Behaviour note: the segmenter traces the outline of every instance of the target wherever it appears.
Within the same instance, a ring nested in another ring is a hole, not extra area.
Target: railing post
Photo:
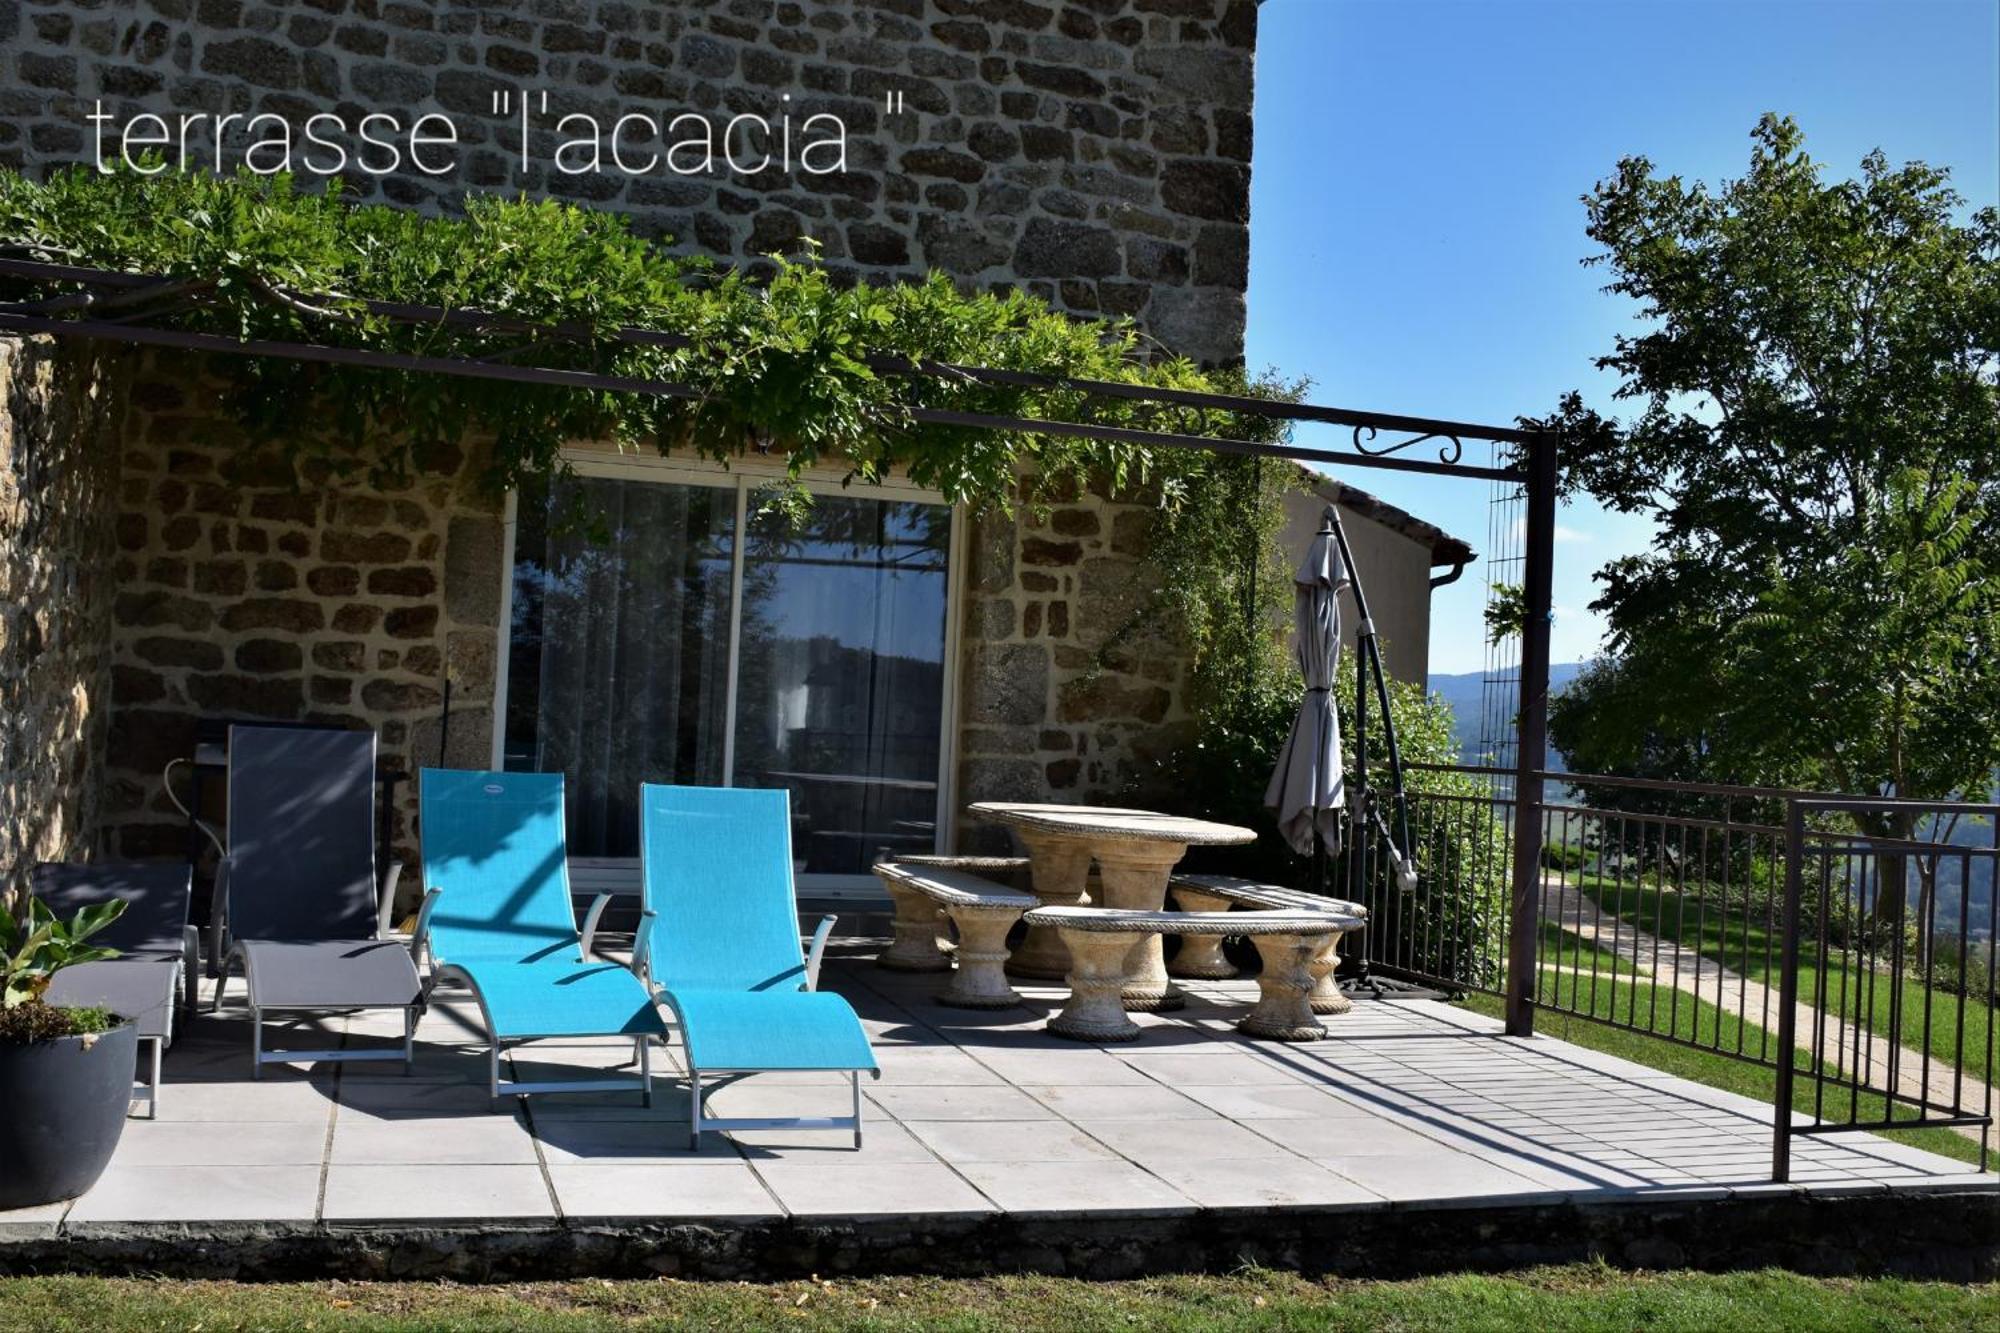
[[[1506,1009],[1507,1034],[1523,1038],[1533,1034],[1541,895],[1541,859],[1543,840],[1543,769],[1546,761],[1548,676],[1552,609],[1553,540],[1558,476],[1557,435],[1539,431],[1529,441],[1523,597],[1525,611],[1520,662],[1515,781],[1515,813]]]
[[[1802,891],[1805,808],[1799,799],[1787,801],[1785,889],[1782,929],[1780,985],[1773,1123],[1773,1183],[1789,1182],[1792,1104],[1794,1099],[1798,992],[1799,920]]]

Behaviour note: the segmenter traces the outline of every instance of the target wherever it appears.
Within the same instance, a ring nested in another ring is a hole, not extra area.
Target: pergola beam
[[[1345,427],[1352,433],[1352,451],[1302,444],[1277,444],[1184,432],[921,407],[908,408],[909,419],[924,424],[1048,435],[1150,447],[1189,448],[1322,464],[1516,482],[1526,479],[1523,467],[1487,467],[1460,462],[1465,439],[1525,447],[1534,433],[1515,428],[1335,408],[1250,396],[1060,376],[878,354],[863,359],[881,373],[1072,392],[1091,397]],[[58,318],[32,303],[0,303],[0,331],[83,337],[220,354],[258,356],[358,367],[688,400],[702,395],[686,383],[492,360],[393,353],[315,343],[227,337],[124,320],[89,319],[87,306],[77,318]],[[604,330],[573,323],[548,324],[489,312],[356,298],[366,313],[408,326],[441,325],[547,337],[562,341],[686,348],[694,341],[677,333],[632,327]],[[181,298],[191,294],[185,284],[160,277],[0,257],[0,274],[31,281],[70,283],[131,293],[150,285]],[[1394,457],[1397,452],[1430,441],[1440,441],[1438,460]],[[1410,437],[1375,450],[1362,443],[1383,431]],[[325,296],[274,288],[277,300],[321,301]]]

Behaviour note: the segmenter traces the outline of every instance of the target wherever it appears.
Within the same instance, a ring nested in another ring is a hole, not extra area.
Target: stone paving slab
[[[262,1223],[341,1229],[467,1223],[536,1226],[781,1218],[971,1219],[1003,1212],[1028,1217],[1172,1218],[1205,1209],[1493,1208],[1564,1203],[1992,1189],[1996,1178],[1914,1148],[1862,1134],[1799,1139],[1793,1186],[1769,1187],[1769,1108],[1551,1039],[1507,1039],[1496,1021],[1437,1001],[1362,1001],[1318,1044],[1249,1043],[1230,1026],[1255,996],[1251,982],[1189,983],[1186,1010],[1140,1016],[1142,1039],[1116,1047],[1077,1046],[1043,1030],[1061,988],[1025,987],[1023,1008],[984,1014],[936,1006],[938,978],[883,972],[866,960],[872,944],[849,940],[827,966],[827,985],[853,998],[875,1034],[885,1076],[864,1085],[869,1122],[859,1152],[842,1132],[762,1131],[707,1135],[699,1152],[687,1148],[687,1094],[676,1049],[656,1052],[654,1105],[629,1093],[540,1098],[494,1108],[464,1002],[447,996],[419,1026],[417,1066],[274,1067],[253,1081],[242,1012],[202,1015],[168,1055],[158,1121],[133,1120],[103,1181],[74,1203],[0,1215],[0,1243],[124,1226]],[[849,1095],[843,1075],[754,1076],[716,1091],[711,1106],[727,1115],[842,1114]],[[531,1047],[508,1059],[511,1075],[556,1078],[630,1065],[629,1044],[578,1042]],[[380,1015],[326,1020],[324,1041],[371,1044],[388,1032]]]

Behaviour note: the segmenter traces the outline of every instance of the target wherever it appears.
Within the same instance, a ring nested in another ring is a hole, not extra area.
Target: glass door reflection
[[[930,851],[935,843],[943,701],[950,510],[941,505],[822,494],[801,521],[774,513],[753,515],[747,527],[742,584],[733,780],[738,786],[785,786],[792,794],[795,859],[802,874],[862,875],[883,850]]]

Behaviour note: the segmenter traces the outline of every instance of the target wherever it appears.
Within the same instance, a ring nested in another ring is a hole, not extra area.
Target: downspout
[[[1432,576],[1429,580],[1428,586],[1433,591],[1457,581],[1472,561],[1472,557],[1469,556],[1453,563],[1448,573],[1438,576]]]

